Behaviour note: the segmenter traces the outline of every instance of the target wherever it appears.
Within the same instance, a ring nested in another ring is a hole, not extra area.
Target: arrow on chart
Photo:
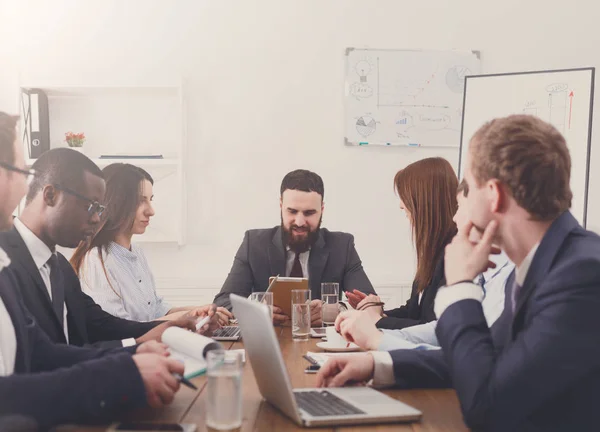
[[[569,113],[569,119],[568,124],[569,130],[571,127],[571,119],[572,109],[572,105],[574,94],[574,93],[572,90],[569,95],[570,100]]]

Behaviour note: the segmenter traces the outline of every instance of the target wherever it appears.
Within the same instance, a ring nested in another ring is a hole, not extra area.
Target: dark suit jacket
[[[384,312],[387,316],[378,321],[375,325],[379,328],[390,329],[400,329],[429,322],[436,320],[434,309],[434,301],[439,287],[445,285],[444,262],[443,253],[435,268],[431,281],[424,289],[422,298],[419,304],[419,294],[416,281],[413,281],[411,297],[404,306]]]
[[[473,300],[464,300],[451,305],[439,319],[436,330],[443,352],[392,352],[396,381],[402,387],[439,387],[453,383],[458,395],[466,424],[475,430],[514,431],[587,431],[600,429],[600,411],[597,406],[600,399],[600,346],[598,339],[600,320],[600,237],[582,228],[568,211],[555,220],[542,240],[529,269],[513,315],[508,301],[504,312],[491,330],[487,327],[480,303]],[[507,282],[507,301],[510,297],[510,286]]]
[[[131,321],[115,317],[103,311],[89,296],[82,292],[79,280],[71,265],[62,254],[58,253],[59,263],[64,279],[65,301],[67,309],[67,319],[70,344],[80,346],[91,344],[105,348],[122,346],[121,340],[128,338],[137,338],[153,328],[161,322],[150,322],[146,323]],[[16,279],[18,288],[30,313],[34,316],[37,323],[54,343],[66,343],[64,332],[55,313],[46,287],[27,247],[17,230],[13,227],[10,231],[0,233],[0,248],[4,249],[11,260],[10,268]]]
[[[23,415],[34,419],[43,430],[60,423],[77,423],[106,422],[126,411],[145,404],[145,388],[141,377],[130,354],[123,349],[113,350],[100,350],[92,348],[82,348],[52,343],[25,308],[14,278],[9,269],[3,269],[0,273],[0,296],[11,318],[15,331],[17,346],[14,375],[0,377],[0,415]]]
[[[286,253],[283,243],[281,226],[269,229],[248,230],[245,234],[244,239],[235,257],[233,265],[220,293],[215,297],[214,304],[231,309],[229,295],[233,293],[246,297],[255,291],[267,291],[270,277],[278,275],[285,276],[286,272]],[[357,289],[368,294],[375,292],[365,272],[355,248],[353,235],[347,233],[335,232],[322,228],[319,233],[319,237],[311,249],[308,262],[309,282],[312,299],[321,299],[321,282],[338,282],[340,286],[340,296],[342,291]]]

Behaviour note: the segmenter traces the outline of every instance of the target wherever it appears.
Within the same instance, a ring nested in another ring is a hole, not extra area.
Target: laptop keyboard
[[[213,332],[212,336],[213,338],[218,337],[238,337],[240,333],[240,327],[236,326],[227,326],[219,329]]]
[[[360,414],[367,414],[352,405],[327,391],[308,391],[306,392],[296,392],[294,393],[298,406],[309,414],[316,417],[353,415]]]

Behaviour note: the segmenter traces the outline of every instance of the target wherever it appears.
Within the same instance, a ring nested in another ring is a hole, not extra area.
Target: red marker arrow
[[[569,95],[570,100],[569,115],[569,130],[571,127],[571,123],[572,105],[574,94],[572,90]]]

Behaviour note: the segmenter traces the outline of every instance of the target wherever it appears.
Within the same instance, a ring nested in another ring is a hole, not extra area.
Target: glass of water
[[[308,290],[291,290],[292,324],[292,336],[294,340],[308,340],[310,336],[311,326],[311,314],[310,310],[311,292]]]
[[[273,292],[253,292],[250,297],[250,300],[267,305],[269,310],[271,321],[273,320]]]
[[[339,300],[339,283],[322,283],[321,286],[322,313],[323,326],[332,326],[334,324],[339,312],[339,308],[338,304]]]
[[[242,361],[240,354],[223,350],[212,350],[207,353],[207,373],[208,381],[207,388],[206,425],[212,429],[221,430],[229,430],[241,427],[242,419],[242,391],[241,387]]]

